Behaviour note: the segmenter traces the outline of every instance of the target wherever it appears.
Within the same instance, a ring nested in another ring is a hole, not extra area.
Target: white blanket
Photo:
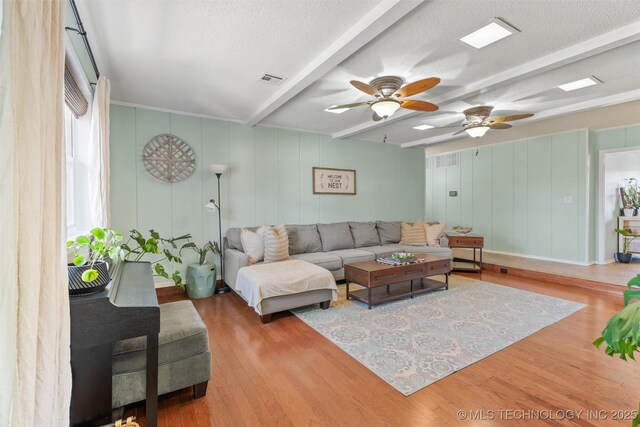
[[[263,299],[280,296],[295,294],[313,290],[332,289],[332,299],[337,301],[337,287],[334,277],[328,270],[305,261],[299,260],[288,260],[279,262],[247,266],[240,269],[237,274],[236,291],[240,292],[250,305],[258,314],[262,315],[261,303]]]

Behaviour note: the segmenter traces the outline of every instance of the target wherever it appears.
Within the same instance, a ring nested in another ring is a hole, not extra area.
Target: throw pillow
[[[244,227],[241,231],[241,240],[244,251],[249,257],[249,264],[254,264],[263,260],[264,258],[264,249],[265,247],[263,235],[267,227],[264,226],[257,229],[255,232]]]
[[[350,232],[349,225],[346,221],[341,223],[325,224],[317,224],[319,234],[321,238],[323,251],[325,252],[343,249],[354,249],[354,243]]]
[[[322,251],[322,246],[319,233],[315,224],[310,225],[286,225],[289,242],[289,254],[293,255],[305,253],[313,253]]]
[[[378,231],[380,243],[382,245],[395,244],[400,242],[402,236],[401,229],[401,223],[398,221],[394,221],[390,222],[386,221],[377,221],[376,226]]]
[[[413,224],[408,224],[403,222],[401,226],[401,232],[402,238],[400,244],[415,246],[425,246],[427,242],[425,230],[425,224],[422,220],[418,220]]]
[[[361,247],[365,247],[376,246],[380,244],[378,233],[376,229],[376,224],[373,222],[350,222],[349,224],[351,232],[356,248]]]
[[[289,258],[289,245],[287,231],[285,225],[281,225],[276,227],[268,227],[264,232],[264,263],[271,263],[285,260]]]
[[[428,246],[440,246],[440,238],[443,233],[445,228],[445,224],[436,223],[432,224],[424,224],[425,231],[427,243]]]

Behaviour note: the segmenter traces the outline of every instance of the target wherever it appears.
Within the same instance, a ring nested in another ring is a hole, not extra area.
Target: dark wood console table
[[[147,340],[146,373],[146,425],[153,427],[157,426],[158,354],[158,336],[160,329],[160,314],[150,264],[146,262],[120,262],[111,271],[112,282],[106,290],[92,295],[70,297],[71,343],[71,360],[73,383],[71,406],[71,425],[86,425],[95,426],[111,423],[112,403],[112,355],[114,343],[121,340],[145,335]]]

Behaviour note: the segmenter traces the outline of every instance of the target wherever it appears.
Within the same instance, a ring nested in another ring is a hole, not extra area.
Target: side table
[[[482,272],[482,255],[484,239],[483,236],[476,234],[461,234],[454,232],[447,232],[446,235],[448,239],[448,247],[452,249],[457,248],[473,249],[473,260],[454,257],[453,260],[452,271],[475,272]],[[468,264],[470,267],[464,267],[456,264],[457,263]],[[479,248],[479,260],[477,257],[476,252]]]

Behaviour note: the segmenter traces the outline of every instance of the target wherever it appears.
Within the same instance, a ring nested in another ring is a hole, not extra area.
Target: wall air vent
[[[454,152],[456,153],[452,153],[428,157],[426,160],[426,169],[440,168],[444,167],[455,166],[459,164],[459,152]]]
[[[271,85],[276,86],[280,85],[284,79],[283,77],[280,77],[265,73],[265,74],[260,77],[260,81]]]

